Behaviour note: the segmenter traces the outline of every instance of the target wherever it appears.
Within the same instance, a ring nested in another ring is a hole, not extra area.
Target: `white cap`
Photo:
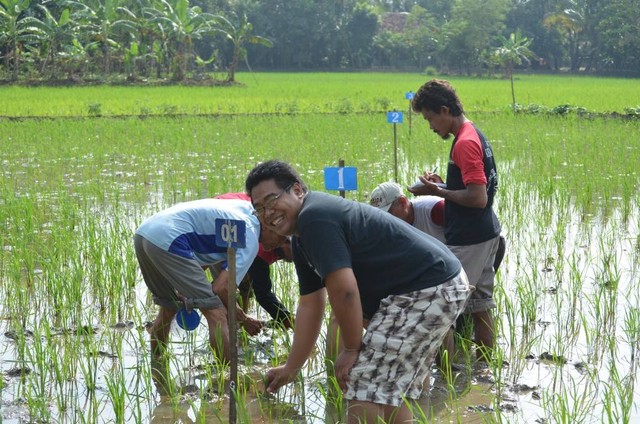
[[[404,195],[401,186],[392,182],[387,182],[380,184],[371,192],[370,203],[373,206],[387,212],[394,201]]]

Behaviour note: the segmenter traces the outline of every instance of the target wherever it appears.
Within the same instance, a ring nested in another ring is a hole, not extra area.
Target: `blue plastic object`
[[[178,312],[176,316],[176,320],[179,327],[185,330],[189,331],[193,330],[197,328],[200,322],[200,316],[197,311],[193,310],[189,312],[184,308],[181,308]]]

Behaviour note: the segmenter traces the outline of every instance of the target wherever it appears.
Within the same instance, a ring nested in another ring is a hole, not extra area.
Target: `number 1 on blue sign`
[[[357,190],[357,169],[354,167],[325,167],[324,170],[325,190],[339,190],[343,191],[350,190]]]

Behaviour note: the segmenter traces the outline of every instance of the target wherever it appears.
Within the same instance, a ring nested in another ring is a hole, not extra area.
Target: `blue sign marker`
[[[337,190],[342,191],[353,190],[357,190],[357,167],[325,167],[324,172],[325,190]]]
[[[246,225],[243,220],[215,219],[216,235],[216,244],[221,247],[244,248],[246,244]]]
[[[403,112],[394,111],[392,112],[388,112],[387,115],[387,123],[394,124],[399,124],[403,123]]]
[[[405,99],[412,100],[414,98],[415,94],[414,92],[410,91],[405,93]]]

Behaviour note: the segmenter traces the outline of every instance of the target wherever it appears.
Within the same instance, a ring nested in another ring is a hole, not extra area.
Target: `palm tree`
[[[27,16],[23,13],[29,8],[30,0],[0,0],[0,47],[5,46],[8,52],[7,57],[12,60],[12,81],[17,81],[20,64],[21,54],[25,45],[36,44],[40,39],[42,32],[37,26],[42,23],[36,18],[31,16]]]
[[[581,57],[581,51],[585,46],[583,42],[583,34],[586,28],[585,15],[578,1],[568,1],[570,7],[549,15],[544,18],[543,25],[548,29],[553,29],[559,33],[568,50],[571,62],[571,71],[579,70]]]
[[[250,69],[247,58],[246,43],[255,44],[260,44],[267,47],[272,47],[273,43],[266,38],[252,34],[253,30],[252,24],[247,21],[246,15],[243,15],[239,26],[234,26],[229,20],[222,16],[216,16],[216,20],[217,26],[214,31],[223,34],[226,38],[232,42],[233,46],[232,58],[228,67],[228,71],[227,82],[235,82],[235,73],[240,60],[244,60],[246,65]]]
[[[513,78],[513,67],[525,63],[530,64],[530,59],[536,56],[529,48],[533,40],[524,37],[518,29],[515,33],[511,33],[509,37],[500,36],[501,40],[502,46],[495,50],[492,57],[493,61],[497,63],[503,67],[506,76],[510,79],[512,99],[512,105],[514,112],[516,109],[516,102]]]

